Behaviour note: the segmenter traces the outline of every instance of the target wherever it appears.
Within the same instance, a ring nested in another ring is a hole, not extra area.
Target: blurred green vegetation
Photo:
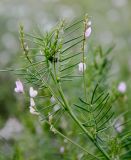
[[[106,50],[112,44],[116,45],[112,53],[113,61],[113,65],[112,69],[113,77],[116,81],[116,83],[120,81],[125,81],[128,87],[127,92],[128,99],[126,103],[120,100],[116,105],[118,112],[123,112],[122,108],[129,109],[131,102],[128,100],[131,95],[130,77],[131,71],[131,57],[130,53],[131,49],[131,11],[131,0],[100,0],[98,3],[98,0],[39,0],[1,0],[0,3],[0,69],[4,69],[12,66],[16,68],[22,63],[20,60],[21,53],[19,41],[18,30],[19,24],[23,23],[26,31],[32,32],[34,28],[39,28],[43,31],[50,30],[59,20],[64,18],[68,21],[82,17],[87,12],[91,18],[93,31],[89,44],[89,54],[91,54],[91,50],[100,45]],[[73,151],[74,147],[70,147],[70,144],[53,134],[48,132],[49,126],[45,125],[46,124],[41,125],[36,117],[30,115],[28,108],[29,104],[24,101],[22,97],[17,96],[14,92],[15,81],[18,77],[11,72],[9,73],[5,72],[5,73],[0,72],[0,128],[2,129],[10,118],[14,118],[22,125],[22,129],[18,136],[12,137],[8,139],[0,137],[0,160],[42,160],[47,159],[51,160],[58,159],[73,160],[77,159],[79,160],[82,153],[76,154],[78,150]],[[64,153],[61,153],[60,148],[65,147]],[[75,133],[75,124],[73,129]],[[67,133],[71,136],[72,136],[72,133]]]

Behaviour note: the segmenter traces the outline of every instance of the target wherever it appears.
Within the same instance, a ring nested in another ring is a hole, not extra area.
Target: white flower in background
[[[86,70],[86,64],[81,62],[81,63],[78,64],[79,71],[82,72]]]
[[[61,146],[60,149],[60,153],[63,154],[65,150],[64,146]]]
[[[55,105],[53,108],[54,112],[58,111],[60,108],[60,106],[59,105]]]
[[[123,131],[124,127],[122,124],[124,123],[124,118],[122,117],[116,121],[114,126],[115,126],[116,131],[119,133],[121,133]]]
[[[88,27],[85,32],[85,37],[87,38],[91,35],[91,31],[92,31],[91,27]],[[89,22],[88,21],[88,23],[89,23]]]
[[[129,0],[112,0],[113,5],[117,7],[123,7],[127,5],[128,1]]]
[[[118,86],[118,91],[121,93],[125,93],[127,88],[126,83],[124,82],[120,82]]]
[[[50,99],[51,103],[55,103],[56,101],[54,97],[52,96]]]
[[[37,90],[34,90],[33,87],[30,87],[29,92],[30,97],[32,97],[32,98],[36,97],[38,93]]]
[[[9,140],[13,138],[13,139],[17,139],[15,138],[20,135],[22,132],[24,128],[22,124],[17,120],[19,119],[13,118],[9,118],[6,122],[3,128],[0,129],[0,140],[2,138],[3,139],[4,137],[5,140]]]
[[[13,90],[17,93],[24,93],[24,90],[22,82],[19,80],[18,80],[14,83],[16,83],[16,88]]]
[[[39,115],[39,114],[32,105],[31,107],[30,105],[29,110],[30,108],[30,113],[34,115]]]
[[[30,98],[30,106],[33,107],[35,106],[35,103],[33,98]]]

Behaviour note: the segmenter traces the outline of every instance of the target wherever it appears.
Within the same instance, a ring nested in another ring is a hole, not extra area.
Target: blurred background
[[[113,57],[113,66],[114,74],[119,81],[126,81],[128,84],[130,80],[131,66],[131,4],[131,0],[98,0],[75,0],[4,0],[0,0],[0,70],[13,66],[17,66],[19,62],[17,58],[21,55],[18,30],[20,22],[24,24],[26,32],[32,32],[33,28],[39,27],[41,30],[46,31],[50,30],[57,22],[63,18],[70,22],[71,21],[78,18],[83,17],[86,12],[91,17],[92,24],[92,35],[90,41],[90,45],[96,46],[100,45],[104,48],[108,48],[111,44],[115,44],[116,46],[112,53]],[[54,155],[52,155],[60,152],[59,159],[64,159],[62,156],[64,142],[61,140],[50,144],[50,140],[55,141],[52,135],[47,135],[50,133],[41,131],[48,129],[45,125],[42,129],[38,122],[37,117],[32,117],[28,112],[27,105],[24,101],[22,96],[17,96],[14,92],[15,81],[17,77],[11,73],[4,73],[0,72],[0,160],[15,159],[15,158],[19,160],[25,159],[29,160],[53,159]],[[131,87],[129,86],[128,90],[131,91]],[[21,109],[21,108],[25,107],[25,110]],[[131,93],[129,91],[129,96]]]

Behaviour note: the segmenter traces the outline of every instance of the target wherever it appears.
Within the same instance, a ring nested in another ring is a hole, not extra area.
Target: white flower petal
[[[30,87],[29,92],[30,97],[32,97],[32,98],[36,97],[38,93],[37,90],[34,90],[33,87]]]
[[[35,103],[33,98],[30,98],[30,106],[33,107],[35,106]]]
[[[81,62],[81,63],[78,64],[78,68],[80,72],[82,72],[86,70],[86,64]]]
[[[54,112],[58,111],[60,108],[60,106],[56,104],[53,108]]]
[[[52,96],[50,99],[51,103],[55,103],[56,101],[54,97]]]
[[[124,117],[122,117],[116,121],[115,124],[115,128],[118,133],[121,133],[123,131],[124,127],[122,124],[124,123]]]

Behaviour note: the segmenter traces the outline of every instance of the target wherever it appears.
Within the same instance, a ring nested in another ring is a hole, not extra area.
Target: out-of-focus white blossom
[[[60,108],[60,106],[56,104],[53,108],[53,109],[55,112],[59,110]]]
[[[128,3],[128,1],[126,0],[112,0],[113,5],[117,7],[123,7],[127,5]]]
[[[24,90],[22,82],[19,80],[18,80],[14,83],[16,83],[16,86],[14,90],[16,93],[24,93]]]
[[[120,82],[118,86],[118,91],[121,93],[125,93],[127,88],[126,83],[124,82]]]
[[[82,72],[86,70],[86,64],[81,62],[81,63],[78,64],[79,71]]]
[[[60,153],[63,154],[65,150],[64,146],[61,146],[60,149]]]
[[[115,125],[114,125],[117,132],[120,133],[123,131],[124,127],[122,124],[124,123],[124,118],[122,117],[116,121]]]
[[[14,139],[21,134],[24,128],[22,124],[15,118],[9,118],[6,122],[3,128],[0,129],[0,139],[3,138],[7,140],[14,138],[12,139]]]
[[[30,97],[32,97],[32,98],[36,97],[38,93],[37,90],[34,90],[33,87],[30,87],[29,92]]]
[[[85,37],[88,38],[91,34],[92,31],[91,27],[88,27],[85,32]]]
[[[51,103],[55,103],[56,101],[54,97],[52,96],[50,99]]]

